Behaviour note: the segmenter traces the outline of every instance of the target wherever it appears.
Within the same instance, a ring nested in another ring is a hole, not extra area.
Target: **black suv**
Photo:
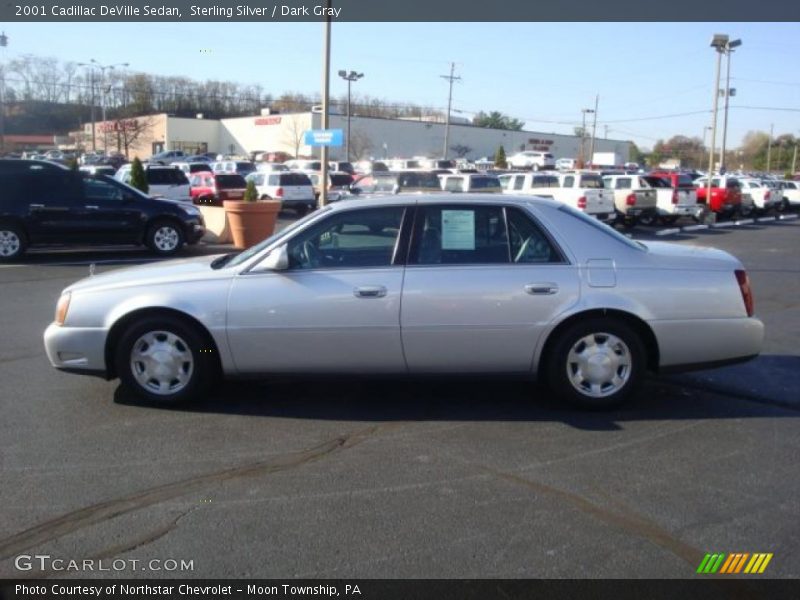
[[[0,260],[9,260],[21,256],[30,244],[145,244],[157,255],[168,256],[177,253],[185,243],[196,244],[205,233],[204,221],[198,208],[189,203],[152,198],[107,176],[81,173],[47,161],[21,160],[0,160]]]

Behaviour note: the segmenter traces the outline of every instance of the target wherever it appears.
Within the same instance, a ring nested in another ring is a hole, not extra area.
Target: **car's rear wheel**
[[[212,349],[202,334],[181,319],[168,315],[144,318],[132,324],[123,334],[117,346],[115,361],[116,371],[123,385],[149,402],[167,404],[176,404],[197,398],[212,382],[216,372]]]
[[[639,223],[645,226],[652,226],[656,224],[659,220],[658,214],[653,213],[643,213],[639,218]]]
[[[546,372],[548,383],[555,393],[571,404],[586,409],[604,409],[617,406],[627,400],[641,384],[645,370],[645,350],[640,337],[633,329],[621,320],[592,318],[574,324],[560,334],[548,357]]]
[[[170,221],[157,221],[148,228],[145,241],[150,250],[159,255],[164,256],[170,256],[175,254],[182,248],[184,241],[183,232],[178,224]]]
[[[738,208],[738,212],[739,216],[746,218],[754,215],[756,211],[755,205],[753,204],[744,205],[740,204]]]
[[[0,261],[16,259],[25,252],[27,245],[25,234],[21,228],[13,224],[0,223]]]
[[[661,222],[665,225],[671,226],[678,222],[679,216],[673,215],[669,216],[664,216],[660,217]]]

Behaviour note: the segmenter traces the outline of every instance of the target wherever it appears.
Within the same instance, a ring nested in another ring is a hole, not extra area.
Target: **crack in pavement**
[[[704,552],[676,538],[673,534],[654,523],[632,513],[628,514],[619,513],[597,505],[580,495],[517,475],[500,471],[487,467],[480,467],[485,471],[499,478],[513,483],[522,485],[563,502],[596,519],[626,532],[643,538],[654,544],[671,552],[694,568],[698,565],[704,556]]]
[[[327,457],[338,451],[354,447],[376,433],[384,425],[378,425],[337,437],[306,450],[275,459],[254,462],[159,486],[82,508],[45,522],[11,536],[0,542],[0,559],[12,558],[21,551],[56,539],[73,532],[149,506],[199,491],[210,484],[221,483],[237,478],[252,477],[281,472],[300,467]]]

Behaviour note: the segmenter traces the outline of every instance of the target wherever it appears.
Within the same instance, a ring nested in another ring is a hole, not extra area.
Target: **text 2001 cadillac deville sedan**
[[[544,199],[434,194],[341,202],[313,213],[255,247],[238,254],[173,261],[118,270],[85,279],[66,288],[58,301],[55,322],[44,332],[48,358],[57,369],[114,378],[150,401],[175,402],[197,398],[214,378],[278,373],[515,374],[541,378],[562,398],[585,407],[609,407],[631,396],[647,371],[669,371],[719,365],[750,359],[760,352],[764,325],[753,316],[753,298],[747,275],[737,258],[718,250],[659,243],[638,243],[574,209]]]

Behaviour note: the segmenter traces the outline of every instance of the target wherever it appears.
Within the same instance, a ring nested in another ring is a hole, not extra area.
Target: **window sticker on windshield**
[[[475,215],[474,211],[468,210],[442,210],[442,229],[441,244],[443,250],[475,250]]]

